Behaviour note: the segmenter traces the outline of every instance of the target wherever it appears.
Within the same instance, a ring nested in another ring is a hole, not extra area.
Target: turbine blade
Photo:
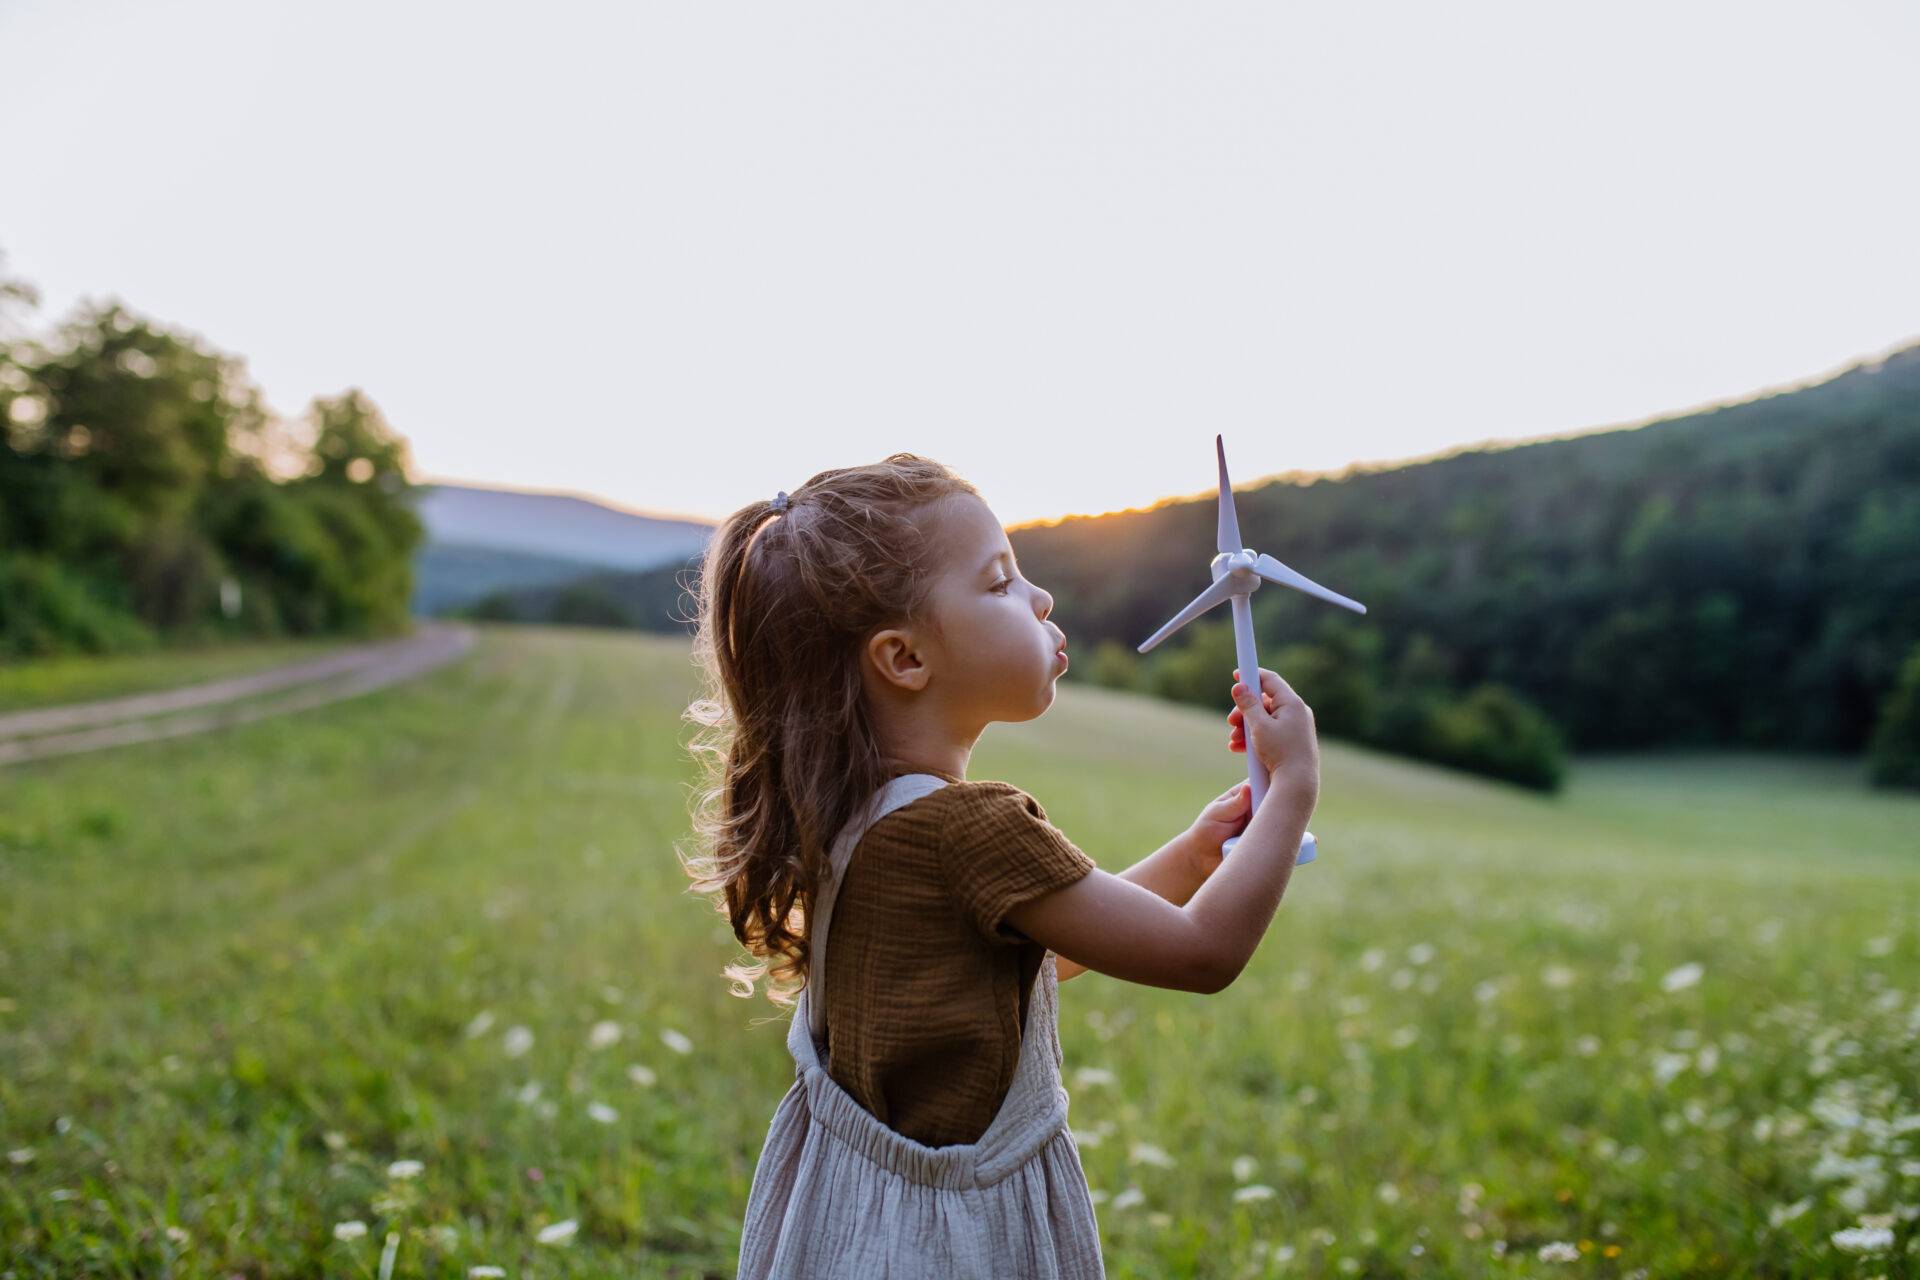
[[[1367,613],[1365,606],[1314,582],[1266,553],[1260,553],[1253,567],[1255,573],[1265,580],[1280,585],[1286,585],[1361,614]]]
[[[1222,577],[1204,591],[1137,648],[1140,653],[1147,652],[1188,622],[1218,604],[1232,597],[1232,582],[1230,577]]]
[[[1219,479],[1219,496],[1217,538],[1217,551],[1233,555],[1243,549],[1224,453],[1222,437],[1217,434],[1216,439]]]

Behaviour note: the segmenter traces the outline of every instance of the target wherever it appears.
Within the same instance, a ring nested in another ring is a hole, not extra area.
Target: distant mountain
[[[432,615],[474,602],[494,592],[571,581],[605,570],[598,565],[583,561],[452,542],[427,541],[416,555],[411,611],[416,615]]]
[[[710,523],[630,513],[581,496],[446,484],[425,485],[415,508],[427,527],[427,539],[415,563],[414,613],[427,614],[467,605],[495,591],[560,584],[603,570],[642,571],[662,566],[683,564],[703,551],[715,527]]]
[[[441,484],[428,487],[415,508],[425,523],[430,541],[497,548],[584,562],[612,568],[642,569],[685,558],[704,547],[715,527],[712,523],[650,516],[624,511],[581,496]]]

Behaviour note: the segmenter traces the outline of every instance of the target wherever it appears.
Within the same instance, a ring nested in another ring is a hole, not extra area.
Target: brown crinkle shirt
[[[950,784],[888,813],[870,828],[853,850],[834,903],[824,976],[829,1076],[883,1124],[930,1147],[977,1142],[997,1114],[1015,1074],[1031,990],[1047,950],[1002,920],[1010,908],[1077,881],[1095,868],[1096,863],[1049,821],[1037,800],[1011,783],[966,780],[932,770]]]

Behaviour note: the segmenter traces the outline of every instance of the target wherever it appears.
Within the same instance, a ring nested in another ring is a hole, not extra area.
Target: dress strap
[[[826,881],[816,889],[812,920],[808,922],[810,958],[806,1001],[810,1031],[816,1040],[825,1035],[824,979],[826,947],[835,898],[854,849],[869,828],[890,812],[949,784],[946,780],[929,773],[910,773],[897,776],[882,786],[842,829],[831,846]]]

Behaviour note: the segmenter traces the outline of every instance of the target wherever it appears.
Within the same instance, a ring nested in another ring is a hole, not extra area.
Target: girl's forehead
[[[972,495],[963,494],[955,496],[943,513],[941,544],[950,568],[961,573],[970,574],[983,568],[987,558],[1008,548],[1004,528],[982,500]]]

